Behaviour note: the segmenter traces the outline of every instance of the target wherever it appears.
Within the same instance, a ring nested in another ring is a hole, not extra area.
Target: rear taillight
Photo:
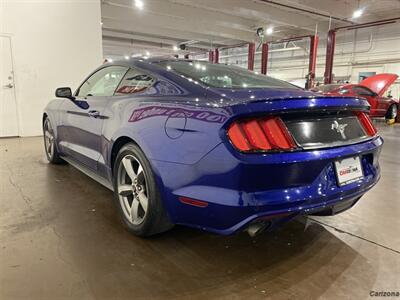
[[[239,150],[244,152],[263,151],[290,150],[296,148],[296,145],[282,120],[278,117],[269,117],[265,118],[258,118],[234,122],[228,129],[228,136],[233,145]]]
[[[370,118],[367,114],[363,112],[356,113],[359,120],[366,132],[369,136],[375,136],[377,132],[377,130],[374,126]]]

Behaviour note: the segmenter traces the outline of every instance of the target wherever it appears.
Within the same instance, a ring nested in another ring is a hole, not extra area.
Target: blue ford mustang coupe
[[[282,81],[232,66],[198,61],[171,59],[132,60],[103,65],[88,76],[73,94],[70,88],[60,88],[55,91],[57,97],[48,104],[43,115],[44,142],[47,158],[52,163],[68,162],[102,184],[114,191],[116,205],[128,230],[139,236],[147,236],[168,230],[175,224],[181,224],[221,234],[230,234],[242,229],[254,234],[266,228],[272,228],[299,215],[332,215],[352,207],[366,191],[376,184],[380,176],[378,159],[383,141],[368,117],[369,103],[360,98],[324,96],[306,91]]]

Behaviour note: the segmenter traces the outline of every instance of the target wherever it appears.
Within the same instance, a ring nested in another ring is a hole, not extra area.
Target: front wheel
[[[46,117],[43,123],[43,128],[44,144],[46,156],[49,162],[53,164],[59,164],[66,163],[60,158],[55,142],[56,144],[55,138],[54,131],[51,125],[50,121],[48,117]]]
[[[163,206],[162,200],[149,162],[139,147],[132,143],[130,143],[121,148],[117,156],[114,166],[114,186],[115,200],[123,221],[130,232],[138,236],[150,236],[170,229],[173,225],[169,220],[168,216]]]

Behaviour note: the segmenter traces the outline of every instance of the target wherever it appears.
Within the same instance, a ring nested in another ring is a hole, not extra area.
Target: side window
[[[353,90],[357,95],[364,96],[374,96],[374,95],[371,91],[366,88],[359,86],[355,86],[354,85]]]
[[[114,92],[128,68],[120,66],[110,66],[102,69],[98,71],[88,78],[81,86],[78,91],[77,95],[78,97],[95,96],[113,96]]]
[[[141,71],[137,70],[131,68],[126,74],[119,85],[114,95],[122,95],[138,93],[143,91],[150,87],[154,84],[155,81],[156,80],[149,75]]]

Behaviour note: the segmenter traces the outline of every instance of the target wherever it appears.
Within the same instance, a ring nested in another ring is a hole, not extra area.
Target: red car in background
[[[397,115],[399,107],[399,100],[389,97],[383,95],[399,76],[395,74],[383,73],[369,77],[357,84],[331,84],[319,86],[314,88],[313,91],[329,95],[353,96],[358,97],[366,98],[371,106],[370,113],[370,117],[384,117],[387,119],[395,119]]]

